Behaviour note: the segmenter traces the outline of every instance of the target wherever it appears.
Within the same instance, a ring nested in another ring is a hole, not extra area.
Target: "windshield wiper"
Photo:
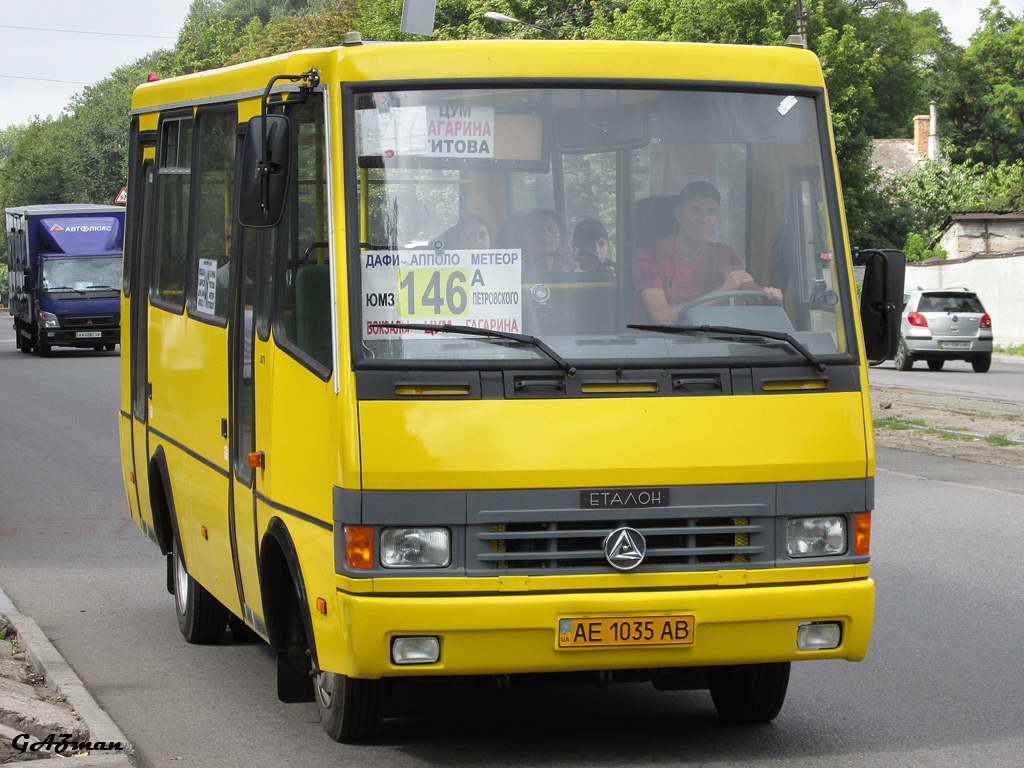
[[[772,339],[786,342],[812,364],[818,373],[823,373],[828,366],[789,333],[736,327],[703,325],[659,325],[629,324],[627,328],[646,331],[674,334],[702,333],[742,337],[749,336]]]
[[[528,344],[540,350],[563,369],[571,377],[576,375],[577,369],[557,353],[542,340],[536,337],[528,335],[459,325],[438,325],[414,323],[379,323],[379,326],[385,328],[418,330],[422,331],[468,335],[486,338],[499,338]]]
[[[84,290],[67,286],[57,286],[55,287],[44,287],[44,292],[75,292],[80,294],[85,295],[85,291]]]

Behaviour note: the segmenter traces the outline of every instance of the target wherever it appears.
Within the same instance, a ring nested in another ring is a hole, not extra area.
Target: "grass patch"
[[[874,419],[873,422],[875,428],[886,428],[896,430],[916,429],[926,426],[923,421],[915,420],[906,420],[895,417],[884,417],[886,418]]]
[[[994,345],[994,351],[1002,354],[1006,354],[1024,356],[1024,344],[1015,344],[1013,345]]]
[[[1007,447],[1016,445],[1018,444],[1002,435],[990,435],[985,438],[985,441],[990,444],[996,446]]]

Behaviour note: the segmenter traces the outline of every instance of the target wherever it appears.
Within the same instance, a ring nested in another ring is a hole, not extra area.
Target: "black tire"
[[[105,350],[108,351],[112,352],[116,349],[116,344],[112,343],[107,343],[109,344],[104,345]]]
[[[932,358],[927,360],[927,364],[928,368],[932,371],[938,371],[942,369],[944,365],[944,359],[938,358]]]
[[[16,331],[19,342],[19,347],[22,353],[29,354],[33,351],[32,340],[23,334],[20,324],[16,324]]]
[[[972,359],[971,362],[973,370],[980,373],[989,371],[991,364],[991,354],[984,354],[986,355],[981,355]]]
[[[197,644],[213,644],[221,640],[227,627],[228,610],[188,574],[181,553],[180,543],[175,535],[173,552],[175,609],[180,631],[187,642]]]
[[[357,743],[371,740],[379,734],[383,721],[383,685],[381,680],[370,680],[350,678],[343,675],[322,671],[315,680],[315,695],[323,729],[335,741],[345,743]]]
[[[897,370],[902,371],[906,371],[911,369],[914,361],[908,350],[902,337],[899,337],[897,349],[894,358],[894,363]]]
[[[716,710],[722,718],[731,723],[744,724],[766,723],[774,719],[779,713],[785,700],[790,674],[790,662],[718,667],[709,670],[709,688]]]
[[[244,622],[244,620],[229,612],[228,621],[228,628],[231,633],[233,643],[254,643],[261,640],[260,636]]]

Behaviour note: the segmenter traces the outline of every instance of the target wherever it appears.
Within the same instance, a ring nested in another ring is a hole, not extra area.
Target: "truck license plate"
[[[97,338],[101,338],[102,334],[102,331],[80,331],[76,333],[76,338],[83,339]]]
[[[694,615],[672,615],[670,616],[635,617],[563,618],[559,620],[558,647],[565,648],[693,644],[695,635]]]

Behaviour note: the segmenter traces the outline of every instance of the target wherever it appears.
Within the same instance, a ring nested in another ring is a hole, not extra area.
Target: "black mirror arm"
[[[269,179],[273,169],[272,160],[269,156],[267,129],[267,118],[268,104],[272,89],[275,83],[281,80],[286,80],[290,82],[303,82],[306,89],[316,88],[320,81],[319,69],[313,68],[308,71],[297,75],[280,74],[272,77],[265,88],[261,101],[262,154],[257,165],[257,172],[260,176],[261,184],[261,207],[265,216],[269,212]]]

